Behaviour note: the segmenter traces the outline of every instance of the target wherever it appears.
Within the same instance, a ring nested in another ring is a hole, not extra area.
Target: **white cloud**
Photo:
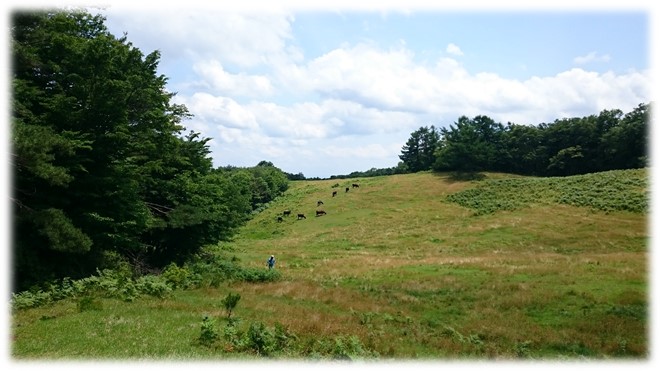
[[[610,60],[610,56],[608,54],[600,55],[595,52],[591,52],[584,56],[579,56],[574,58],[573,61],[575,64],[582,65],[587,64],[593,62],[607,62]]]
[[[220,96],[216,96],[206,93],[194,93],[191,97],[180,96],[176,96],[176,103],[185,104],[191,113],[195,116],[193,122],[201,121],[205,123],[206,127],[221,126],[228,128],[247,129],[253,130],[258,128],[258,124],[255,115],[248,109],[242,106],[232,99]]]
[[[261,75],[248,75],[244,73],[232,74],[225,71],[221,63],[216,60],[206,60],[195,63],[192,67],[193,71],[199,75],[200,81],[195,84],[210,90],[210,92],[233,96],[244,96],[253,97],[266,96],[273,93],[273,87],[268,77]]]
[[[462,50],[456,45],[452,43],[450,43],[446,48],[446,52],[452,55],[458,56],[462,56],[463,54]]]
[[[174,6],[150,7],[146,9],[111,6],[103,13],[108,15],[110,26],[114,29],[128,33],[128,38],[143,51],[159,50],[170,59],[217,59],[223,63],[247,68],[266,64],[286,54],[286,43],[291,37],[291,23],[294,19],[291,15],[278,11],[234,13],[224,12],[219,9],[212,11],[203,7],[178,7]]]
[[[321,176],[395,165],[402,145],[413,130],[425,125],[446,126],[456,121],[459,116],[487,115],[497,121],[530,124],[553,121],[558,118],[595,114],[604,109],[618,108],[627,111],[650,99],[650,71],[630,71],[622,74],[600,73],[578,68],[548,76],[537,76],[522,80],[502,77],[495,71],[470,71],[463,62],[463,51],[454,43],[447,44],[445,57],[423,63],[405,40],[399,40],[391,46],[375,42],[345,43],[312,59],[305,59],[304,51],[292,33],[294,17],[283,12],[241,13],[205,12],[201,9],[164,9],[111,15],[120,30],[125,26],[130,40],[144,51],[161,49],[163,63],[179,66],[185,73],[167,77],[179,78],[177,102],[185,104],[196,117],[183,124],[213,138],[212,147],[217,163],[254,164],[264,159],[288,166],[290,171],[315,171]],[[609,61],[609,56],[593,52],[573,59],[577,65]]]

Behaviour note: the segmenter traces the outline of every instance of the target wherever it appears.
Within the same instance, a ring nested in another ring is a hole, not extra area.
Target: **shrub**
[[[241,297],[240,294],[236,293],[229,293],[222,301],[223,306],[224,306],[227,311],[228,315],[228,319],[231,318],[231,315]]]
[[[260,355],[269,356],[274,349],[275,341],[275,337],[268,327],[267,327],[261,322],[257,322],[255,323],[251,323],[246,334],[247,338],[245,343],[246,347],[255,351]]]
[[[136,285],[139,291],[142,293],[160,298],[164,298],[170,295],[173,289],[167,284],[166,279],[160,276],[147,275],[139,278],[137,281]]]
[[[218,332],[216,328],[215,323],[212,319],[207,316],[205,316],[202,322],[201,327],[201,331],[200,336],[198,339],[199,343],[205,346],[211,346],[218,338]]]
[[[188,281],[191,275],[189,271],[185,268],[178,267],[175,263],[170,263],[164,270],[161,275],[166,281],[173,289],[182,288],[187,288],[191,286],[191,282]]]
[[[50,293],[45,292],[41,290],[35,291],[37,292],[27,291],[21,292],[17,294],[13,293],[11,301],[11,307],[15,310],[38,307],[52,302],[52,297]]]

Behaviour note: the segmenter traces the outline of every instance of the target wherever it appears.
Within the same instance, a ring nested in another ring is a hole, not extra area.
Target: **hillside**
[[[141,299],[129,304],[109,300],[98,314],[76,313],[75,302],[62,302],[48,308],[29,309],[14,314],[14,355],[18,357],[183,358],[236,357],[238,353],[229,341],[220,339],[213,348],[194,345],[203,316],[212,316],[221,334],[227,323],[221,301],[230,291],[242,295],[234,314],[241,321],[237,331],[248,331],[248,324],[259,322],[290,335],[289,349],[271,353],[280,357],[318,357],[322,347],[342,347],[350,354],[398,358],[577,358],[648,357],[648,348],[647,173],[641,169],[577,177],[546,179],[487,173],[482,181],[461,181],[442,174],[422,173],[358,179],[293,182],[289,190],[242,228],[232,242],[219,245],[217,250],[246,266],[265,269],[268,256],[275,255],[281,280],[269,283],[236,283],[194,290],[177,290],[171,299]],[[62,330],[79,333],[85,344],[60,339]],[[96,331],[81,330],[86,318],[99,322]],[[36,344],[59,344],[56,350],[29,345]],[[280,223],[277,219],[286,208],[293,212]],[[123,340],[108,350],[108,340]],[[316,217],[314,211],[323,209],[328,214]],[[158,309],[157,319],[145,309]],[[306,219],[297,219],[297,213],[305,213]],[[129,344],[145,344],[139,350]]]

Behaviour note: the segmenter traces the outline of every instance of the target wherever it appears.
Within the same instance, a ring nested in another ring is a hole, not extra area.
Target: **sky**
[[[534,125],[567,117],[582,117],[613,108],[628,112],[640,104],[651,102],[650,42],[651,12],[642,6],[626,8],[578,7],[439,8],[411,2],[378,2],[379,6],[351,6],[349,2],[335,1],[332,6],[308,6],[293,2],[268,3],[248,1],[234,6],[213,6],[195,0],[139,7],[130,1],[106,1],[102,7],[88,7],[89,12],[106,16],[106,27],[117,37],[123,35],[146,55],[158,49],[161,55],[158,72],[168,78],[167,90],[176,94],[172,102],[185,105],[194,116],[182,124],[208,138],[214,166],[253,166],[265,159],[286,172],[317,178],[396,166],[403,146],[413,131],[423,126],[447,127],[463,116],[487,115],[498,122]]]

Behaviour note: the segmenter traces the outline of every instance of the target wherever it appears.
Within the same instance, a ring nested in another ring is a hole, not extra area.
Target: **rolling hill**
[[[268,356],[284,358],[511,359],[647,358],[649,353],[648,314],[648,170],[626,170],[562,178],[538,178],[486,173],[484,179],[464,181],[447,174],[423,173],[356,179],[293,182],[288,191],[251,220],[231,242],[222,243],[212,249],[247,267],[265,270],[268,257],[275,254],[279,281],[262,283],[230,282],[218,286],[175,291],[166,299],[143,297],[129,303],[105,298],[99,311],[76,311],[76,300],[65,300],[50,306],[17,311],[13,315],[12,356],[22,359],[64,358],[217,359]],[[221,301],[229,292],[242,295],[231,320],[227,319]],[[200,329],[218,333],[207,346],[199,346]],[[239,339],[261,340],[272,348],[246,347]],[[293,212],[278,223],[278,217],[287,209]],[[324,210],[326,215],[314,216],[317,210]]]

